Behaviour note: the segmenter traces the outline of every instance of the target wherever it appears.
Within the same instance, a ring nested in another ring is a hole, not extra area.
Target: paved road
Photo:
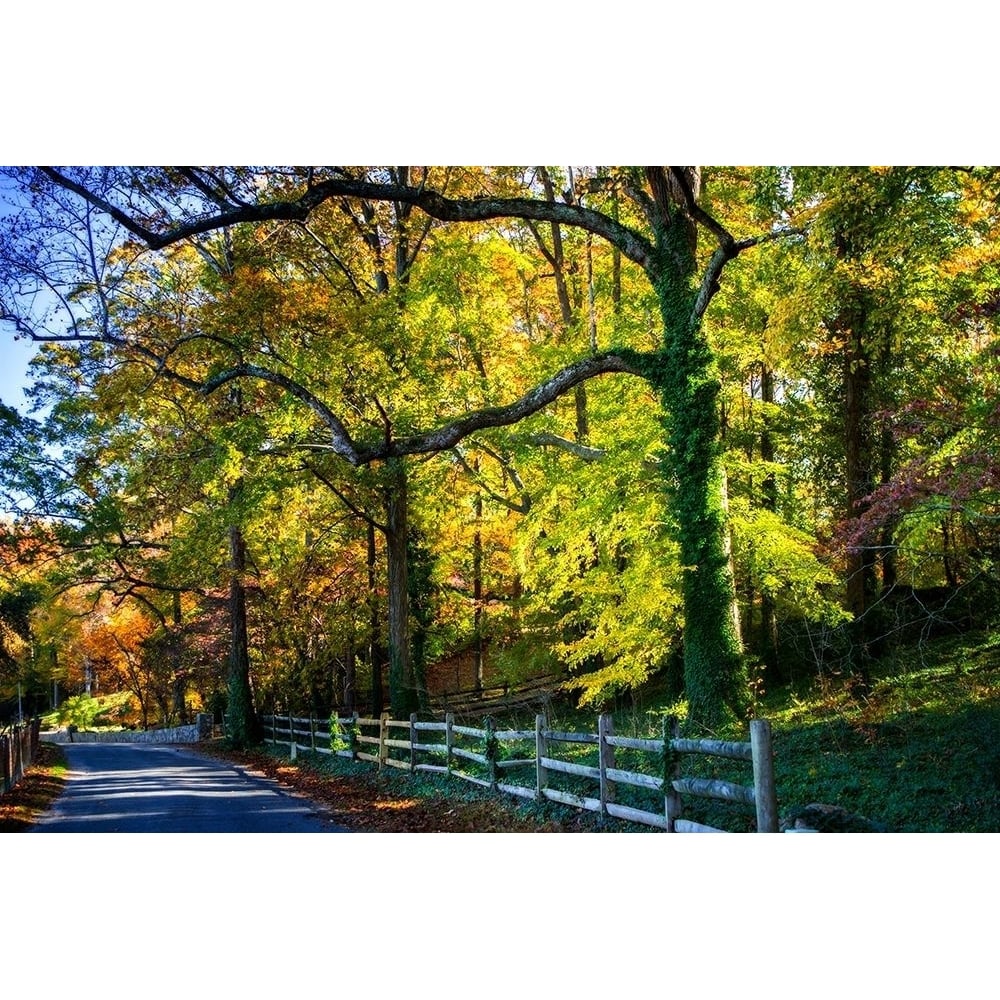
[[[66,787],[47,814],[38,821],[32,832],[280,833],[344,832],[341,828],[322,818],[308,801],[294,797],[270,780],[252,777],[225,762],[174,746],[111,744],[76,744],[63,746],[70,766]]]

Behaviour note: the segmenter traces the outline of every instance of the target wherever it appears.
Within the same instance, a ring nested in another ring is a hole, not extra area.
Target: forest
[[[781,687],[836,683],[860,703],[897,649],[917,658],[928,638],[992,625],[999,615],[1000,495],[997,316],[1000,311],[1000,169],[985,167],[11,167],[0,170],[0,336],[34,343],[30,411],[0,404],[0,717],[49,709],[70,696],[117,695],[119,723],[144,727],[187,721],[198,710],[224,714],[234,746],[254,744],[261,712],[426,711],[441,694],[548,683],[578,706],[597,712],[654,688],[678,707],[688,731],[714,733],[753,717],[766,694]]]

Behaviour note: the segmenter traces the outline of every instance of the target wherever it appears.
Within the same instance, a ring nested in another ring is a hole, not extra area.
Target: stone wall
[[[213,720],[211,715],[206,713],[198,713],[195,724],[173,728],[143,731],[91,732],[69,732],[65,730],[41,733],[41,739],[48,742],[61,743],[134,743],[153,744],[194,743],[211,737],[213,729]]]

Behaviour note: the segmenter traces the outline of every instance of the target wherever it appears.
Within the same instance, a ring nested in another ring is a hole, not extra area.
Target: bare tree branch
[[[348,498],[327,476],[312,463],[305,462],[302,467],[311,473],[336,496],[349,511],[362,520],[384,534],[389,533],[386,525],[378,521]]]
[[[466,472],[479,488],[498,504],[516,513],[527,514],[530,510],[532,501],[530,495],[523,489],[523,485],[518,478],[515,483],[522,491],[521,502],[517,503],[496,492],[486,483],[481,474],[474,469],[468,462],[460,449],[455,447],[452,452]],[[495,453],[489,452],[493,457],[497,457]],[[507,463],[503,463],[506,469],[508,467]]]

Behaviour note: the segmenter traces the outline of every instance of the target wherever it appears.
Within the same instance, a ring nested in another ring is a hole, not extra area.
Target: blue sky
[[[12,326],[0,322],[0,401],[23,412],[27,406],[22,391],[27,384],[27,366],[37,351],[39,345],[22,339],[15,340]],[[5,178],[0,178],[0,215],[6,214],[19,204],[19,196],[17,187]]]
[[[29,341],[15,340],[10,330],[0,328],[0,401],[23,412],[27,409],[22,389],[28,384],[27,371],[28,364],[37,351],[39,345]]]

